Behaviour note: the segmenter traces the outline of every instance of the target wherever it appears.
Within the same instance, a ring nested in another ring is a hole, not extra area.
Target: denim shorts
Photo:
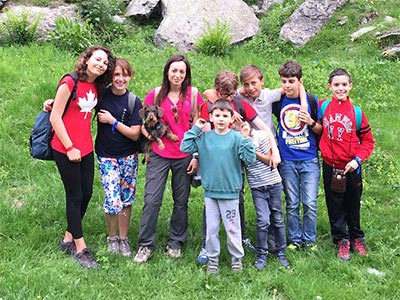
[[[131,206],[135,200],[136,181],[138,166],[138,154],[136,153],[126,157],[114,158],[107,158],[98,156],[98,160],[105,199],[103,207],[105,213],[110,214],[117,214],[121,212],[123,208]]]

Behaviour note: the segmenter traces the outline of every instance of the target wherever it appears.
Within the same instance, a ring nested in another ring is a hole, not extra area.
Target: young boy
[[[239,93],[244,97],[245,101],[251,105],[256,111],[258,115],[271,130],[276,137],[276,130],[272,120],[272,104],[281,100],[281,98],[284,94],[283,87],[271,90],[267,88],[263,88],[265,81],[262,71],[258,66],[252,65],[247,65],[241,69],[240,76],[240,80],[243,85],[243,87],[239,89]],[[301,98],[301,110],[307,110],[307,102]]]
[[[219,98],[224,98],[230,100],[234,111],[233,120],[235,124],[242,123],[242,120],[250,123],[257,128],[265,130],[269,133],[270,141],[272,145],[272,162],[276,168],[280,161],[279,153],[273,134],[257,114],[253,107],[246,102],[241,95],[237,93],[239,79],[235,73],[231,71],[222,71],[217,74],[214,83],[214,88],[207,90],[203,93],[208,101],[201,107],[200,117],[208,121],[209,121],[212,104]],[[256,251],[250,240],[246,234],[244,201],[244,193],[242,188],[239,198],[239,210],[241,222],[242,238],[243,245],[251,251]],[[207,258],[205,248],[205,238],[206,224],[203,220],[203,239],[202,248],[197,258],[200,263],[204,264],[207,262]],[[211,123],[207,123],[202,130],[206,131],[211,129]]]
[[[290,265],[285,255],[286,241],[286,237],[281,195],[283,188],[278,170],[270,167],[271,148],[265,132],[257,130],[251,130],[250,134],[255,148],[257,158],[255,162],[246,166],[246,172],[249,185],[251,189],[254,204],[256,213],[256,258],[253,266],[258,270],[264,269],[267,263],[268,245],[268,236],[269,232],[273,234],[275,245],[275,254],[282,266],[289,269]]]
[[[227,245],[232,258],[231,267],[233,271],[240,271],[242,267],[241,259],[244,255],[242,243],[239,212],[239,194],[242,188],[243,181],[241,167],[242,161],[246,164],[254,162],[255,158],[255,151],[249,136],[250,129],[249,125],[244,125],[241,129],[241,134],[229,128],[234,113],[230,101],[225,99],[219,99],[213,104],[210,115],[210,119],[214,125],[214,130],[202,132],[203,127],[207,124],[205,120],[201,118],[196,122],[194,127],[186,133],[181,144],[181,151],[188,153],[198,152],[200,166],[202,174],[202,185],[204,189],[207,228],[206,237],[206,248],[208,259],[207,274],[216,274],[218,270],[220,247],[219,235],[220,219],[222,217],[227,237]]]
[[[317,211],[317,200],[319,181],[320,175],[316,134],[320,134],[322,130],[320,122],[321,116],[318,106],[318,98],[307,99],[308,103],[308,111],[301,110],[300,103],[300,93],[304,94],[304,88],[302,84],[302,66],[293,60],[285,63],[280,67],[278,72],[281,78],[281,82],[285,95],[282,100],[280,111],[278,142],[279,149],[282,159],[279,169],[283,182],[286,201],[286,212],[289,244],[288,248],[298,250],[303,246],[307,249],[315,250]],[[302,202],[303,210],[303,222],[301,222],[300,215],[300,201]],[[316,108],[316,121],[311,116],[312,112],[311,107]],[[316,101],[312,105],[311,101]]]
[[[263,74],[260,68],[254,65],[247,65],[241,69],[240,74],[240,80],[243,85],[243,87],[239,89],[239,93],[244,97],[246,102],[250,104],[257,112],[259,116],[264,122],[271,130],[276,137],[276,130],[274,125],[272,121],[272,103],[279,101],[284,93],[282,88],[271,90],[267,88],[262,89],[265,82]]]
[[[332,93],[332,100],[320,100],[323,124],[323,130],[320,142],[320,148],[323,161],[323,175],[325,195],[333,241],[338,249],[338,259],[346,261],[350,260],[350,250],[354,251],[361,256],[368,256],[364,241],[364,234],[360,225],[360,204],[362,192],[362,184],[361,165],[372,153],[374,146],[374,140],[370,126],[366,117],[359,107],[353,105],[348,95],[352,87],[351,77],[345,69],[337,69],[330,73],[328,87]],[[361,123],[358,128],[357,123]]]

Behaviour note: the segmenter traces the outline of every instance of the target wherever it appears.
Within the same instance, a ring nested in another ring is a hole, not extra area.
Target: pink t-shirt
[[[76,92],[76,99],[70,101],[69,105],[63,117],[63,121],[68,134],[75,148],[80,149],[82,157],[93,151],[93,142],[91,132],[91,128],[92,110],[96,105],[98,100],[97,95],[97,91],[94,83],[84,82],[78,81]],[[54,150],[66,154],[66,150],[56,134],[55,134],[52,140],[51,145]],[[59,85],[66,83],[68,86],[70,91],[72,91],[74,84],[73,77],[67,76],[60,81]]]
[[[174,114],[172,111],[173,103],[168,96],[161,102],[160,107],[165,111],[161,119],[164,122],[168,125],[171,131],[179,137],[178,141],[174,142],[165,137],[161,137],[165,147],[164,151],[159,149],[157,143],[153,142],[153,151],[162,157],[167,158],[178,159],[183,158],[189,155],[180,151],[180,145],[183,138],[185,132],[189,130],[190,117],[191,107],[191,89],[189,86],[187,92],[187,97],[182,106],[182,99],[181,97],[176,105],[178,109],[179,123],[175,121]],[[154,105],[154,101],[155,89],[153,89],[145,96],[144,101],[145,105],[149,106]],[[204,101],[200,93],[197,93],[197,107],[200,107]]]

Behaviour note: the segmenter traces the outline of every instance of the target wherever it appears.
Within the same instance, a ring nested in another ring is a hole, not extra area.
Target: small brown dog
[[[142,144],[144,155],[145,153],[144,163],[148,163],[150,161],[149,154],[152,149],[152,140],[156,141],[157,145],[160,150],[164,150],[165,146],[161,139],[164,135],[172,141],[178,141],[178,136],[172,133],[167,124],[166,123],[159,121],[164,112],[162,108],[158,106],[145,106],[139,110],[139,116],[144,120],[144,124],[145,128],[151,137],[153,139],[151,140],[147,138],[143,139],[143,146]]]

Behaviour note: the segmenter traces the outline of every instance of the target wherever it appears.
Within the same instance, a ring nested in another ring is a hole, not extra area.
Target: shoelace
[[[355,247],[358,252],[362,255],[365,255],[367,253],[365,247],[365,246],[361,240],[356,240],[355,243]]]

